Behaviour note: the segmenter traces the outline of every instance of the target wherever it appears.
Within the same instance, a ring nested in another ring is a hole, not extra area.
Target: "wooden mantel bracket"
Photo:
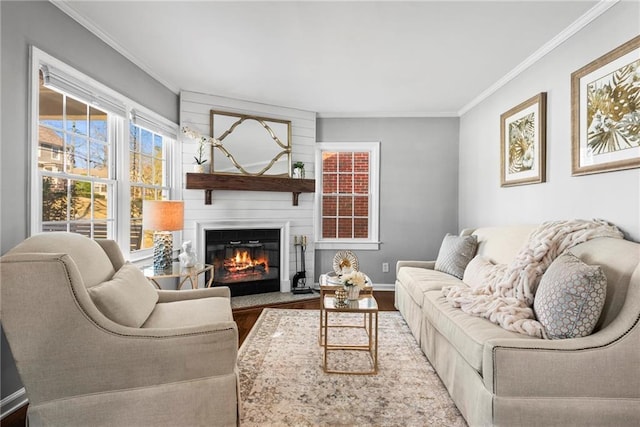
[[[300,179],[285,177],[259,176],[206,173],[186,173],[186,189],[200,189],[205,190],[205,204],[210,205],[212,202],[212,190],[259,191],[291,192],[293,197],[292,202],[293,206],[298,206],[299,195],[304,192],[315,192],[315,180],[311,179]]]

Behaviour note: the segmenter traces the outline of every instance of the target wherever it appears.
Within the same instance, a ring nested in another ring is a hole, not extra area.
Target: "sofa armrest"
[[[396,266],[396,277],[401,267],[413,267],[429,269],[434,269],[435,265],[435,261],[430,261],[410,260],[398,260]]]
[[[159,290],[157,291],[159,298],[158,302],[162,303],[178,301],[214,297],[221,297],[230,299],[230,287],[213,287],[211,288],[188,289],[184,290]]]
[[[544,397],[569,396],[577,397],[640,398],[640,353],[637,346],[640,341],[640,327],[637,322],[632,329],[626,331],[607,328],[587,337],[561,340],[501,339],[490,340],[485,344],[483,356],[483,374],[485,387],[497,396]]]

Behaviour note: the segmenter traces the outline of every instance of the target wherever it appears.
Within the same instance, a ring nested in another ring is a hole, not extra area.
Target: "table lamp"
[[[159,271],[170,269],[172,266],[173,238],[172,231],[182,230],[184,225],[184,201],[155,200],[144,200],[142,212],[143,214],[143,230],[154,230],[154,249],[153,262],[154,270]]]

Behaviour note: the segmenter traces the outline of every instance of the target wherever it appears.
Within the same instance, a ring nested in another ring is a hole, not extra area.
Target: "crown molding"
[[[483,101],[511,81],[567,40],[610,8],[621,0],[601,0],[594,6],[574,22],[527,58],[512,70],[478,96],[464,106],[458,111],[457,115],[461,116]]]
[[[438,118],[457,117],[460,115],[456,112],[404,112],[364,112],[360,113],[350,112],[320,112],[316,114],[317,118],[393,118]]]
[[[164,86],[176,94],[179,94],[180,88],[175,84],[164,79],[153,71],[152,67],[148,66],[145,62],[130,52],[124,47],[113,39],[96,24],[92,21],[79,13],[73,6],[73,2],[69,0],[48,0],[66,14],[123,56],[141,69]]]

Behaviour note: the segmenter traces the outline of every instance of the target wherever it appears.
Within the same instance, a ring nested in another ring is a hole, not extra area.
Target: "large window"
[[[379,245],[378,238],[378,187],[379,143],[322,143],[318,145],[316,165],[319,194],[319,218],[316,235],[320,237],[316,246],[321,249],[351,248],[356,249],[377,249]]]
[[[63,231],[77,232],[92,238],[109,238],[117,240],[123,250],[138,253],[133,257],[144,256],[144,250],[152,246],[150,233],[144,234],[142,228],[142,200],[158,200],[172,198],[171,156],[175,143],[177,125],[171,123],[76,71],[33,47],[33,87],[37,88],[33,94],[34,116],[34,162],[31,203],[32,232]]]
[[[112,178],[111,155],[113,150],[108,128],[108,113],[44,86],[42,73],[40,73],[38,131],[38,167],[41,190],[41,231],[71,231],[97,238],[105,238],[112,234],[107,231],[113,227],[114,220],[113,199],[115,182]]]

